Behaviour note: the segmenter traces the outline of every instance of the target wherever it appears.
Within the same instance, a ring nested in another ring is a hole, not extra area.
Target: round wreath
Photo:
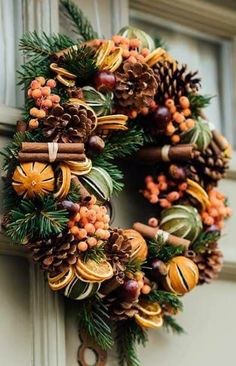
[[[198,285],[211,282],[218,274],[222,265],[222,253],[218,246],[224,219],[230,215],[225,196],[216,188],[218,180],[225,176],[230,156],[230,146],[226,140],[205,117],[203,110],[211,99],[200,94],[200,77],[178,62],[160,45],[155,44],[151,37],[140,30],[127,26],[109,40],[98,39],[90,24],[69,0],[62,2],[79,27],[81,40],[76,42],[63,35],[39,36],[36,32],[24,35],[20,43],[27,60],[19,73],[21,82],[26,92],[24,119],[17,122],[17,131],[9,145],[3,152],[6,190],[5,201],[7,207],[3,223],[7,233],[13,241],[28,248],[35,263],[39,264],[51,289],[77,301],[79,325],[87,342],[94,342],[105,351],[113,345],[112,328],[116,335],[121,365],[139,365],[134,344],[146,341],[145,329],[169,327],[180,333],[182,329],[175,321],[175,316],[182,308],[180,297]],[[132,228],[112,228],[110,223],[112,212],[111,197],[123,189],[120,161],[125,158],[144,167],[139,172],[143,180],[139,193],[154,206],[148,224],[135,223]]]

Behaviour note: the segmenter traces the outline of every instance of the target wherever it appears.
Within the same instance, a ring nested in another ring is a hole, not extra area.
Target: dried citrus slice
[[[71,298],[75,300],[82,300],[86,298],[90,297],[96,293],[100,287],[100,283],[96,283],[86,282],[83,281],[77,277],[75,277],[66,287],[64,293],[65,297]]]
[[[92,167],[92,162],[90,159],[86,158],[87,159],[83,162],[69,161],[66,162],[67,165],[70,169],[72,174],[77,175],[83,175],[87,174],[91,171]]]
[[[71,183],[71,171],[68,165],[63,163],[60,163],[59,168],[61,170],[62,176],[62,182],[60,188],[54,195],[55,198],[59,198],[62,199],[66,197],[68,195]]]
[[[123,59],[122,56],[123,51],[121,47],[118,47],[106,57],[103,62],[100,66],[103,70],[108,70],[112,72],[113,72],[118,69],[121,64]]]
[[[114,46],[114,42],[111,40],[108,40],[104,41],[97,51],[96,54],[96,60],[97,58],[96,65],[100,67],[103,63],[106,58],[110,53]]]
[[[70,283],[75,276],[74,270],[72,266],[69,269],[69,270],[63,272],[63,277],[62,275],[53,277],[48,277],[49,286],[53,291],[57,291],[60,290]],[[55,279],[56,277],[56,281]]]
[[[142,316],[139,314],[135,314],[134,316],[137,323],[139,325],[144,328],[153,328],[153,329],[162,327],[163,323],[163,319],[161,315],[152,316],[146,317],[143,315]]]
[[[87,273],[88,272],[85,272],[83,268],[82,268],[78,265],[75,266],[76,276],[79,278],[83,281],[86,282],[92,282],[90,283],[100,282],[101,280],[101,278]]]
[[[87,260],[89,261],[84,262],[80,259],[79,258],[76,265],[76,269],[79,271],[83,271],[85,275],[95,277],[93,278],[103,280],[111,278],[113,275],[113,270],[111,265],[105,260],[98,262],[95,261],[91,259]]]
[[[160,314],[161,312],[161,307],[156,301],[155,303],[148,301],[143,301],[145,300],[141,301],[136,305],[137,310],[138,308],[140,312],[148,316],[155,316]]]
[[[161,59],[166,52],[165,50],[159,47],[160,48],[158,48],[153,51],[148,55],[146,57],[143,61],[151,67],[157,62]]]

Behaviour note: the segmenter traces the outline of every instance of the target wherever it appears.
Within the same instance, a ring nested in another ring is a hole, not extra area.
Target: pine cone
[[[116,79],[115,96],[117,100],[117,104],[121,107],[121,111],[123,110],[122,107],[127,109],[134,110],[138,112],[144,107],[147,107],[154,98],[157,88],[157,83],[152,69],[148,65],[138,62],[134,63],[128,62],[125,62],[121,71],[116,73]]]
[[[179,65],[175,62],[173,63],[169,61],[165,61],[163,62],[158,62],[153,68],[155,76],[157,81],[158,87],[155,100],[156,99],[157,103],[162,103],[165,99],[170,98],[174,99],[177,103],[180,96],[188,94],[190,92],[195,92],[199,90],[200,84],[200,78],[196,77],[198,72],[187,72],[187,65]]]
[[[137,312],[138,314],[138,310],[134,305],[139,302],[136,299],[135,302],[131,302],[126,301],[120,302],[119,298],[115,296],[111,297],[112,296],[105,298],[106,304],[108,306],[111,319],[118,320],[124,320],[130,318],[132,318]]]
[[[121,271],[123,273],[125,270],[125,266],[128,261],[129,261],[132,249],[131,244],[127,237],[124,235],[122,230],[120,229],[114,229],[111,233],[110,237],[109,238],[105,247],[106,254],[108,259],[111,263],[113,267],[114,274],[118,276]]]
[[[69,97],[72,98],[80,99],[83,100],[83,92],[82,88],[81,88],[74,86],[75,87],[71,87],[67,88],[67,92]]]
[[[56,273],[61,272],[67,269],[71,265],[75,264],[78,256],[77,252],[77,248],[76,244],[72,235],[67,233],[62,235],[62,233],[57,236],[51,239],[47,239],[38,241],[34,243],[30,243],[27,245],[32,253],[32,257],[34,261],[39,263],[42,269],[51,273]]]
[[[95,126],[96,122],[96,115],[91,109],[87,108],[83,105],[75,105],[67,103],[62,106],[59,105],[53,108],[50,113],[43,122],[44,127],[43,132],[44,136],[50,141],[67,143],[78,142],[85,142],[91,134],[91,133]]]
[[[204,253],[198,253],[194,256],[191,259],[195,262],[198,267],[199,271],[199,284],[209,283],[213,281],[218,275],[222,268],[223,262],[223,254],[219,248],[217,243],[213,243],[209,245],[208,246],[208,247]]]

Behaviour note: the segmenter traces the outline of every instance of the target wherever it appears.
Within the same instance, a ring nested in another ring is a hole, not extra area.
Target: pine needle
[[[207,250],[207,248],[209,245],[214,243],[218,241],[221,235],[220,231],[218,230],[214,230],[216,231],[206,231],[201,233],[195,241],[195,242],[191,244],[191,248],[194,252],[198,253],[202,253]]]
[[[97,297],[90,300],[82,301],[78,302],[78,322],[79,328],[87,333],[102,349],[106,350],[110,349],[113,345],[113,340],[110,326],[109,322],[110,322],[109,316],[108,309],[101,299]]]
[[[214,96],[205,95],[201,95],[190,93],[188,96],[188,98],[190,102],[192,115],[195,118],[199,118],[197,117],[201,116],[201,110],[207,107],[210,103],[213,97]]]
[[[79,36],[83,38],[84,41],[87,41],[98,38],[98,34],[96,33],[88,19],[85,16],[81,9],[80,9],[70,0],[60,0],[60,2],[64,8],[66,16],[71,20],[74,30]]]
[[[116,322],[115,327],[116,340],[117,348],[117,352],[119,360],[119,366],[141,366],[140,362],[137,355],[136,345],[141,343],[144,347],[147,340],[147,336],[145,332],[142,328],[137,325],[133,319],[129,320]]]
[[[10,222],[7,228],[7,233],[11,238],[15,242],[19,243],[23,243],[26,238],[31,239],[44,238],[55,234],[59,234],[65,228],[68,221],[68,212],[63,209],[58,210],[57,204],[55,200],[52,196],[47,196],[32,200],[22,199],[18,207],[11,210],[9,216]]]
[[[183,304],[176,294],[161,290],[154,290],[148,295],[148,299],[153,302],[158,302],[161,306],[165,304],[168,305],[172,306],[170,307],[176,310],[183,310]]]
[[[149,254],[150,259],[152,257],[156,257],[162,261],[165,262],[169,261],[172,257],[182,254],[185,250],[183,246],[179,246],[175,247],[171,245],[165,244],[162,237],[160,237],[155,240],[151,240],[148,242]]]
[[[94,248],[91,248],[85,252],[83,259],[85,262],[89,260],[90,259],[98,263],[105,259],[106,257],[105,253],[104,244],[103,245],[92,247]]]
[[[182,334],[185,333],[184,329],[179,325],[173,317],[168,315],[164,315],[163,320],[164,320],[164,324],[163,325],[166,329],[167,331],[171,331],[170,330],[174,333],[178,334]]]

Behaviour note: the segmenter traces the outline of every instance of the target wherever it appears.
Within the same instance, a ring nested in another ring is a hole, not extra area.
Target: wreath
[[[182,329],[175,320],[175,315],[182,310],[181,296],[192,290],[195,286],[211,282],[222,268],[222,254],[217,243],[225,220],[231,214],[226,198],[216,187],[228,168],[231,151],[229,144],[207,119],[203,111],[212,98],[200,94],[200,79],[197,72],[189,71],[187,65],[182,65],[167,52],[158,39],[154,41],[149,35],[138,29],[127,26],[109,40],[99,38],[81,11],[68,0],[61,0],[63,7],[76,27],[79,38],[75,41],[63,35],[39,35],[35,32],[25,34],[19,43],[26,60],[18,74],[26,95],[23,119],[17,122],[16,133],[4,151],[5,187],[5,212],[3,226],[12,240],[28,249],[34,262],[40,265],[50,288],[77,302],[79,327],[82,331],[82,340],[106,352],[117,341],[120,365],[140,366],[136,353],[136,343],[146,343],[146,329],[166,327],[180,334]],[[112,206],[111,198],[125,188],[128,177],[123,181],[122,160],[136,166],[141,177],[139,197],[152,205],[152,215],[147,224],[137,222],[130,228],[111,228]],[[84,365],[83,353],[81,348],[80,361]]]

